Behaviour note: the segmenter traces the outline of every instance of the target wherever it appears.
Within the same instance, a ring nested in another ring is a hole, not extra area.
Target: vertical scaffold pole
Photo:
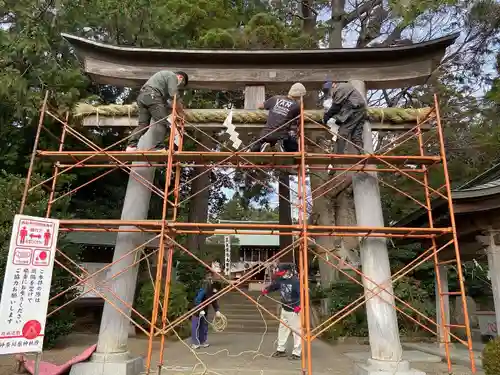
[[[464,280],[457,234],[452,197],[451,187],[444,143],[444,136],[440,114],[438,97],[434,93],[434,102],[436,113],[436,119],[438,131],[440,148],[440,155],[442,160],[445,180],[450,219],[453,235],[453,241],[457,264],[457,271],[464,316],[464,322],[467,338],[467,343],[472,372],[476,374],[475,358],[472,348],[472,344],[470,323],[465,292]]]
[[[169,247],[167,257],[167,267],[164,290],[164,294],[162,310],[162,332],[165,332],[167,323],[169,298],[171,283],[173,259],[174,245],[171,240],[169,243]],[[172,216],[173,223],[177,220],[179,204],[180,190],[179,188],[181,171],[181,165],[177,161],[176,165],[176,169],[174,185],[174,204]],[[183,148],[183,140],[184,128],[178,131],[177,126],[177,119],[176,114],[174,111],[172,117],[172,128],[175,128],[176,133],[179,133],[179,143],[178,148],[181,152]],[[160,350],[160,354],[158,366],[158,375],[160,375],[163,364],[164,351],[165,345],[165,340],[166,334],[161,334]],[[165,202],[168,198],[165,194]],[[173,158],[173,151],[171,155]]]
[[[165,176],[166,181],[165,182],[162,212],[162,217],[158,256],[156,277],[154,289],[153,308],[150,331],[146,364],[146,373],[149,375],[150,371],[152,354],[152,350],[154,338],[154,332],[158,315],[159,300],[161,295],[163,270],[163,266],[165,242],[165,233],[167,209],[168,195],[172,175],[173,163],[173,157],[176,133],[175,121],[176,115],[176,106],[177,96],[174,96],[173,102],[171,130],[169,137],[169,144],[167,166]],[[164,309],[168,308],[165,305]]]
[[[56,186],[59,173],[59,168],[57,163],[54,167],[54,172],[53,173],[51,189],[47,206],[46,217],[50,217]],[[69,112],[66,113],[65,121],[63,125],[58,151],[62,152],[66,135],[69,117]]]
[[[44,98],[40,112],[40,116],[36,133],[35,138],[34,144],[30,160],[30,162],[26,179],[23,194],[20,205],[19,214],[23,213],[26,203],[28,193],[32,174],[33,172],[34,162],[39,142],[41,130],[43,125],[46,108],[49,95],[48,89],[45,94]]]
[[[446,325],[444,305],[442,298],[442,289],[439,266],[439,257],[437,251],[437,245],[435,237],[432,237],[431,241],[434,261],[438,295],[435,296],[439,301],[439,313],[441,317],[442,326],[437,325],[437,336],[439,339],[442,331],[447,339],[445,341],[445,353],[447,362],[448,370],[451,374],[452,366],[450,358],[449,337],[449,329]],[[427,165],[421,165],[421,167],[424,171],[424,183],[426,206],[430,228],[434,228],[434,221],[432,211],[431,196],[429,188],[429,179]],[[424,143],[423,138],[421,125],[419,121],[417,125],[418,133],[418,139],[420,154],[423,158],[425,155]]]
[[[302,239],[300,248],[301,252],[300,257],[302,260],[302,280],[304,292],[304,299],[303,303],[304,309],[305,331],[303,333],[305,336],[306,348],[303,348],[303,356],[306,355],[307,367],[307,374],[312,375],[311,341],[310,320],[310,305],[309,296],[308,273],[308,239],[307,206],[306,170],[305,149],[305,137],[304,114],[304,107],[303,98],[301,99],[300,118],[300,150],[301,156],[300,177],[302,208],[300,216],[302,231]]]

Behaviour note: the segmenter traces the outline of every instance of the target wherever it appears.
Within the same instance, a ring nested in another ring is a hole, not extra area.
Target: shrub
[[[422,281],[416,279],[412,277],[404,276],[399,279],[394,285],[394,294],[402,300],[421,313],[428,317],[436,317],[436,304],[434,299],[422,285]],[[405,315],[398,311],[398,321],[401,334],[405,334],[410,335],[418,333],[419,336],[423,334],[428,334],[430,333],[408,317],[409,316],[427,327],[429,325],[428,321],[411,309],[399,301],[396,300],[396,306],[403,311],[404,311]]]
[[[500,375],[500,337],[498,337],[491,341],[486,344],[484,349],[482,355],[483,368],[486,375]]]
[[[333,339],[343,336],[348,336],[363,337],[367,336],[368,330],[365,309],[362,306],[345,317],[337,324],[331,327],[326,334],[326,337]],[[325,291],[325,298],[328,298],[329,302],[329,310],[331,315],[336,313],[355,300],[363,293],[363,287],[351,281],[342,281],[332,284],[331,288]]]
[[[185,286],[177,282],[172,282],[170,288],[170,293],[168,305],[167,318],[170,322],[181,316],[188,311],[189,301],[187,297],[188,296]],[[136,309],[146,318],[151,319],[153,310],[154,294],[154,285],[150,282],[146,282],[141,286],[136,303]],[[176,327],[176,331],[182,339],[187,336],[189,332],[189,320]],[[157,326],[161,326],[162,309],[159,305],[157,320]],[[164,292],[162,291],[160,298],[160,303],[163,304]],[[149,328],[149,325],[145,322],[143,322],[143,326]]]
[[[394,294],[422,313],[427,316],[435,316],[435,303],[425,288],[422,288],[419,281],[410,277],[402,277],[398,282],[394,284]],[[350,280],[341,280],[327,289],[314,291],[315,298],[321,297],[329,299],[329,307],[330,315],[333,315],[360,297],[364,291],[362,286]],[[343,336],[347,336],[364,337],[368,335],[368,328],[366,314],[366,307],[362,306],[342,319],[339,323],[329,329],[325,334],[325,338],[332,339]],[[401,333],[408,334],[413,334],[418,332],[419,335],[426,332],[413,321],[403,314],[398,313],[398,322]],[[396,301],[396,305],[407,314],[424,325],[429,325],[422,317],[411,309]]]

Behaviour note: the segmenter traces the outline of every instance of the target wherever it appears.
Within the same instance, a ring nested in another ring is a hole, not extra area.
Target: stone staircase
[[[256,305],[246,297],[237,291],[228,293],[219,300],[221,312],[228,318],[228,324],[224,332],[229,333],[264,333],[267,322],[268,332],[278,332],[279,321],[275,319],[265,311],[261,310],[265,320],[265,323]],[[268,310],[279,317],[279,305],[275,302],[266,297],[262,297],[258,302]],[[256,292],[246,292],[256,300],[261,293]]]

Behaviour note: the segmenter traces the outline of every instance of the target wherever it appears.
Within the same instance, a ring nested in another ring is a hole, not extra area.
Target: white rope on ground
[[[214,370],[210,370],[204,361],[200,357],[201,354],[205,355],[214,356],[226,352],[228,357],[238,357],[245,354],[256,353],[252,358],[251,361],[260,356],[266,358],[272,358],[272,354],[268,355],[262,354],[260,351],[264,341],[265,335],[267,334],[268,328],[267,322],[263,314],[259,303],[257,307],[265,325],[265,329],[258,346],[257,350],[250,350],[241,352],[237,354],[231,354],[227,348],[218,351],[214,353],[202,352],[198,352],[182,339],[174,328],[172,331],[179,341],[191,352],[198,362],[198,363],[192,367],[191,375],[224,375]],[[152,283],[154,286],[154,280],[151,269],[151,266],[148,258],[145,258],[148,266],[148,272]],[[398,364],[404,360],[402,358],[397,361],[396,369],[394,370],[393,375],[396,375]],[[266,295],[266,297],[278,303],[282,303],[279,301]],[[198,366],[202,366],[201,372],[195,372]],[[264,375],[264,370],[260,369],[260,375]],[[164,309],[160,300],[159,304],[162,310]],[[257,304],[262,296],[262,295],[257,298]],[[238,367],[234,369],[238,371],[242,368]],[[171,324],[167,317],[167,324]],[[277,339],[273,343],[273,347],[276,343]],[[247,362],[242,366],[246,366]],[[227,323],[227,317],[226,319],[226,325]]]
[[[264,317],[259,304],[257,307],[265,325],[265,330],[262,336],[257,350],[244,351],[237,354],[230,354],[229,349],[223,349],[214,353],[198,352],[182,339],[174,328],[172,331],[179,341],[191,352],[198,362],[192,369],[191,375],[206,375],[210,374],[217,375],[224,375],[216,371],[208,369],[208,367],[205,363],[199,356],[200,354],[214,356],[223,352],[227,352],[227,356],[232,357],[238,357],[248,353],[256,353],[252,360],[259,356],[262,356],[266,358],[270,358],[273,356],[260,353],[261,347],[263,344],[265,335],[267,334],[268,328],[267,322]],[[149,259],[145,257],[147,264],[148,272],[152,285],[155,285],[154,280]],[[210,324],[214,324],[216,329],[220,329],[222,327],[222,323],[216,323],[215,317],[214,321]],[[202,372],[195,372],[198,366],[202,365]],[[227,327],[227,318],[221,314],[225,320],[224,330]],[[163,306],[160,300],[159,305],[163,311]],[[264,370],[260,370],[260,375],[264,375]],[[171,324],[167,317],[167,323]],[[257,301],[263,296],[259,296]],[[235,369],[239,371],[239,368]],[[198,327],[199,329],[199,322]]]
[[[223,314],[219,312],[219,313],[218,317],[217,314],[212,321],[207,320],[205,316],[203,316],[203,318],[208,324],[208,325],[212,327],[213,331],[219,333],[224,331],[227,327],[228,322],[227,317]]]
[[[237,357],[241,356],[245,354],[255,354],[252,359],[253,361],[256,357],[263,356],[261,357],[271,358],[273,354],[269,355],[261,354],[261,348],[264,342],[265,337],[268,332],[268,325],[266,320],[260,307],[259,301],[262,296],[257,297],[257,308],[260,314],[265,326],[265,328],[260,340],[259,344],[256,350],[249,350],[243,351],[237,354],[231,354],[229,349],[225,348],[213,353],[203,352],[199,352],[197,353],[210,356],[214,356],[226,352],[228,357]]]

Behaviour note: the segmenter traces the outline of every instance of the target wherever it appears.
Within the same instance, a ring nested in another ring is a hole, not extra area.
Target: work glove
[[[204,310],[203,310],[201,311],[200,311],[199,315],[200,317],[204,317],[206,314]]]
[[[301,309],[301,308],[300,306],[296,306],[295,308],[294,306],[294,313],[298,313],[296,314],[300,313]]]
[[[219,312],[221,311],[216,311],[215,316],[215,317],[219,318],[223,315]]]
[[[267,295],[268,294],[268,290],[267,289],[263,289],[262,291],[262,295]]]

